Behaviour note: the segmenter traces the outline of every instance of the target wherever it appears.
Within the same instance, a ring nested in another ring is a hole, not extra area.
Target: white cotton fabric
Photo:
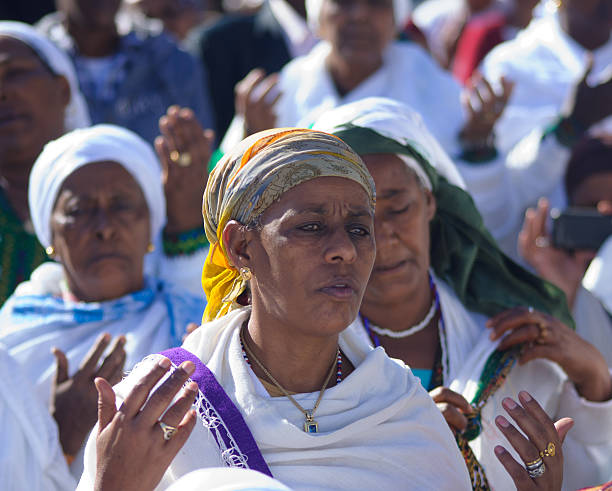
[[[591,263],[583,279],[583,286],[594,294],[606,307],[609,313],[612,313],[612,237],[609,237],[600,248],[596,257]]]
[[[267,476],[257,471],[247,469],[235,468],[212,468],[208,469],[200,469],[189,473],[181,478],[168,488],[168,491],[292,491],[283,485],[278,481]]]
[[[410,145],[421,154],[440,175],[444,177],[453,185],[465,189],[465,184],[457,169],[447,154],[426,127],[421,116],[411,108],[397,101],[381,97],[369,97],[362,100],[340,106],[325,113],[313,123],[313,129],[335,134],[348,124],[359,127],[370,129],[405,146]],[[407,155],[398,155],[417,175],[423,186],[431,191],[433,185],[421,166]]]
[[[0,344],[0,420],[0,430],[4,443],[0,448],[0,473],[3,491],[72,491],[76,484],[69,472],[59,441],[57,426],[51,417],[46,406],[35,398],[30,384],[17,361],[10,356],[4,346]]]
[[[513,481],[495,456],[494,449],[496,445],[502,445],[511,452],[516,460],[521,461],[494,423],[494,418],[500,414],[507,415],[500,403],[506,396],[517,400],[519,391],[526,390],[536,399],[553,420],[569,416],[575,420],[575,425],[568,435],[563,446],[564,456],[564,480],[562,489],[568,491],[609,481],[612,477],[612,401],[597,403],[587,401],[578,395],[573,385],[559,366],[547,360],[538,359],[521,366],[515,365],[504,383],[487,402],[482,411],[482,435],[469,443],[475,455],[484,468],[490,485],[495,489],[514,489]],[[472,399],[477,389],[477,384],[488,357],[498,345],[489,339],[490,330],[485,327],[486,316],[466,310],[450,287],[435,277],[446,333],[447,342],[444,347],[449,359],[449,376],[444,378],[444,385],[461,394],[468,400]],[[358,338],[369,340],[359,317],[340,337],[346,343]],[[591,329],[603,328],[603,326],[590,326]],[[607,332],[608,338],[612,337],[612,333]]]
[[[536,128],[549,125],[559,116],[573,88],[583,78],[586,68],[589,51],[580,45],[561,28],[558,13],[534,19],[527,28],[520,32],[515,39],[498,45],[486,56],[481,67],[482,74],[491,82],[498,83],[502,76],[516,83],[509,102],[496,126],[496,145],[502,152],[506,152],[523,137]],[[612,74],[612,35],[610,40],[604,45],[592,52],[594,65],[587,82],[592,85],[606,81]],[[612,117],[608,118],[596,126],[612,128]]]
[[[318,119],[323,113],[341,105],[361,100],[367,97],[385,97],[406,104],[421,115],[426,126],[450,156],[457,154],[459,150],[457,135],[464,122],[464,112],[460,102],[460,86],[448,73],[443,71],[423,49],[413,43],[397,42],[391,43],[384,53],[383,66],[345,96],[339,96],[326,65],[326,60],[331,50],[331,44],[321,41],[307,56],[294,59],[281,70],[279,83],[282,95],[276,106],[277,126],[308,126]]]
[[[201,359],[213,373],[242,414],[275,478],[295,491],[375,489],[470,489],[469,477],[452,435],[438,410],[416,379],[404,365],[387,357],[382,349],[372,350],[358,339],[340,345],[356,369],[342,383],[327,390],[316,413],[321,433],[314,435],[306,434],[302,428],[304,417],[286,397],[269,397],[258,381],[251,376],[251,371],[243,357],[238,331],[250,314],[250,307],[234,311],[215,321],[205,324],[188,337],[183,346]],[[166,489],[173,482],[187,473],[203,466],[212,467],[222,465],[219,450],[208,429],[197,423],[194,431],[177,457],[173,461],[157,489]],[[115,390],[119,398],[124,398],[158,357],[150,357],[134,370]],[[90,438],[86,449],[85,470],[78,489],[91,489],[95,471],[95,438]],[[296,395],[296,399],[305,407],[312,407],[318,396],[316,392]]]
[[[63,75],[67,80],[70,87],[71,97],[65,111],[64,129],[68,131],[89,126],[91,123],[86,102],[80,90],[75,70],[69,57],[49,40],[28,24],[12,21],[0,21],[0,36],[11,37],[28,45],[56,75]]]
[[[51,215],[59,192],[64,181],[78,169],[88,164],[105,161],[112,161],[121,164],[132,176],[140,186],[145,197],[150,213],[151,242],[155,244],[166,221],[166,210],[165,197],[161,179],[161,166],[151,146],[143,139],[131,131],[121,127],[112,125],[98,125],[83,129],[75,130],[47,144],[33,166],[30,176],[28,194],[31,217],[36,234],[43,247],[52,245],[51,228]]]
[[[393,7],[394,19],[398,32],[405,26],[409,18],[412,7],[412,0],[393,0]],[[323,2],[327,0],[306,0],[307,20],[313,31],[313,32],[317,32],[320,20],[320,14]]]

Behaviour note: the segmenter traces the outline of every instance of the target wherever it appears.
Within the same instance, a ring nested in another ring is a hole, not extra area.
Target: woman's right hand
[[[500,415],[495,420],[496,425],[519,455],[523,463],[517,462],[503,446],[496,446],[494,450],[497,457],[514,482],[518,491],[532,491],[541,490],[554,491],[561,490],[563,478],[563,460],[562,445],[566,435],[573,425],[573,419],[564,417],[555,423],[551,420],[535,399],[523,390],[518,396],[522,406],[508,397],[503,400],[501,404],[524,433],[519,432],[506,418]],[[539,460],[543,460],[544,472],[538,477],[530,477],[525,465]],[[542,455],[552,443],[553,455]]]
[[[109,354],[98,368],[99,360],[111,341],[111,336],[107,333],[100,335],[82,362],[78,370],[70,377],[68,362],[65,354],[61,350],[54,348],[53,353],[56,358],[56,375],[52,388],[52,407],[51,412],[58,425],[60,442],[66,455],[74,456],[79,450],[88,434],[96,423],[96,402],[97,398],[96,389],[93,382],[95,377],[103,377],[113,384],[118,383],[122,377],[126,354],[124,348],[126,340],[123,335],[116,338]]]
[[[235,101],[236,113],[244,116],[244,123],[245,137],[257,132],[276,127],[276,115],[274,107],[281,95],[278,83],[278,74],[274,73],[267,76],[262,69],[257,68],[250,71],[245,78],[236,85],[235,93],[236,91]]]
[[[175,402],[168,407],[195,369],[194,363],[188,361],[184,362],[149,396],[151,391],[167,372],[171,365],[170,360],[162,357],[130,392],[119,409],[116,408],[115,394],[110,384],[102,378],[97,378],[95,382],[98,393],[98,433],[96,438],[97,466],[95,484],[95,491],[151,491],[158,485],[171,462],[187,440],[195,425],[196,419],[195,411],[190,409],[195,399],[198,388],[196,382],[190,382]],[[162,422],[177,429],[168,439],[160,424]]]
[[[466,428],[468,424],[468,420],[466,416],[472,413],[473,409],[469,402],[460,394],[445,387],[438,387],[429,392],[436,405],[441,412],[450,428],[457,433],[462,433]]]

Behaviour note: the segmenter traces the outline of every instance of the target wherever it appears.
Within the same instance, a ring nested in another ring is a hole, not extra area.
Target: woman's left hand
[[[523,463],[519,464],[503,446],[496,446],[494,450],[496,455],[514,482],[518,491],[542,490],[555,491],[562,489],[563,473],[563,459],[562,446],[566,435],[573,425],[573,420],[569,418],[564,418],[554,423],[531,395],[522,390],[518,395],[522,406],[510,398],[506,398],[501,402],[504,408],[525,434],[520,433],[504,416],[497,416],[495,423],[519,455]],[[534,477],[531,477],[526,467],[530,463]]]
[[[517,307],[501,313],[487,321],[487,327],[493,330],[490,336],[493,341],[503,337],[498,347],[501,351],[517,345],[524,346],[519,362],[523,364],[536,358],[545,358],[558,364],[565,372],[581,396],[590,401],[607,401],[612,395],[612,380],[605,359],[595,347],[583,339],[574,331],[552,316],[527,307]]]
[[[171,235],[177,235],[203,226],[201,210],[202,196],[208,178],[208,164],[211,156],[214,139],[214,131],[202,129],[191,109],[171,106],[168,110],[166,115],[160,118],[159,125],[161,135],[155,139],[155,148],[162,165],[162,176],[167,204],[167,221],[165,232]]]

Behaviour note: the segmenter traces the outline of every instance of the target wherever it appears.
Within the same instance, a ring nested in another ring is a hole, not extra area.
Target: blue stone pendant
[[[312,419],[307,419],[304,423],[304,431],[307,433],[318,433],[318,423]]]

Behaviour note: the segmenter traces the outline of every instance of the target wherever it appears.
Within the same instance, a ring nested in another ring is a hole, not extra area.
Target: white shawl
[[[0,472],[2,487],[5,491],[66,491],[74,489],[75,483],[68,470],[59,442],[57,428],[46,407],[35,398],[30,386],[17,361],[10,357],[7,350],[0,344],[0,430],[4,443],[0,448]]]
[[[494,423],[494,418],[500,414],[507,415],[501,405],[502,398],[511,397],[516,401],[520,390],[526,390],[536,399],[554,420],[567,416],[573,417],[576,423],[564,442],[564,491],[603,483],[612,479],[612,401],[597,403],[586,401],[578,395],[573,385],[559,366],[541,358],[522,366],[514,366],[505,382],[488,401],[481,413],[483,430],[480,436],[469,443],[475,455],[484,468],[490,485],[495,489],[515,489],[512,480],[495,456],[493,450],[496,445],[502,445],[512,453],[517,461],[521,461]],[[485,327],[486,316],[466,310],[449,287],[443,281],[436,280],[446,332],[445,348],[449,359],[448,375],[444,375],[444,385],[461,394],[469,401],[476,394],[477,384],[487,359],[498,345],[489,340],[490,330]],[[359,317],[340,337],[346,343],[358,338],[369,341]]]
[[[470,489],[466,468],[450,432],[431,400],[405,366],[387,357],[382,349],[372,350],[357,339],[342,344],[342,348],[356,368],[342,383],[327,390],[316,415],[321,433],[312,436],[302,431],[303,415],[285,397],[271,398],[253,375],[243,357],[239,336],[239,328],[250,314],[250,308],[243,308],[204,325],[187,338],[183,347],[199,357],[213,373],[242,414],[274,476],[284,484],[295,490],[314,490],[395,489],[408,486],[413,489]],[[183,449],[170,466],[158,489],[165,489],[170,483],[194,469],[222,465],[222,460],[209,430],[204,425],[197,425]],[[87,445],[85,470],[78,489],[91,489],[95,470],[95,439],[91,437]],[[157,357],[151,357],[139,365],[115,390],[123,399]],[[313,407],[317,393],[296,395],[297,400],[305,407]]]

